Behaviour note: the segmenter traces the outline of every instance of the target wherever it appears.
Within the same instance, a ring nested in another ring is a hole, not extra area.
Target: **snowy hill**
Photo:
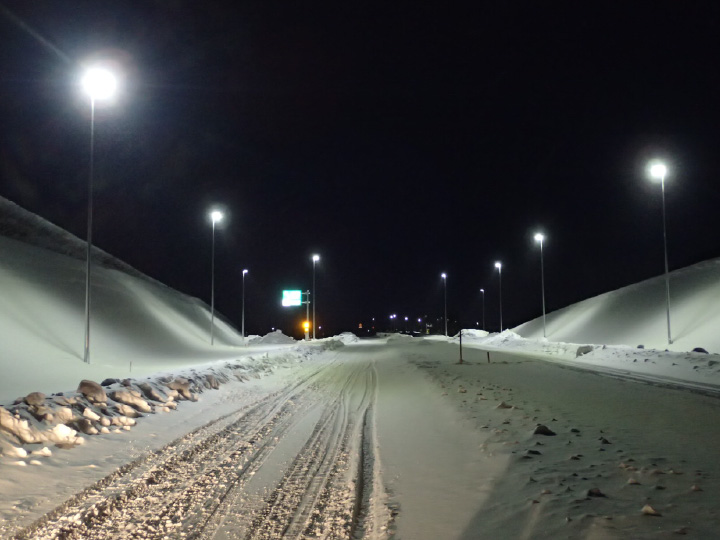
[[[209,345],[210,310],[205,303],[174,290],[150,278],[100,250],[95,250],[92,280],[91,365],[83,364],[85,277],[85,242],[4,199],[0,199],[0,344],[0,402],[34,391],[48,392],[76,388],[81,377],[97,380],[110,376],[140,376],[148,373],[226,358],[236,358],[243,340],[236,330],[216,316],[215,347]]]
[[[700,346],[711,352],[720,353],[720,259],[712,259],[670,273],[672,346],[667,344],[667,331],[664,274],[657,277],[588,299],[551,313],[547,314],[547,340],[558,342],[626,345],[632,346],[643,345],[648,348],[688,351]],[[526,338],[542,338],[542,317],[513,328],[514,332]]]

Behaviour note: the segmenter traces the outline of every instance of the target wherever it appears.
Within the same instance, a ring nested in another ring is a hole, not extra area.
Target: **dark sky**
[[[81,66],[91,58],[111,60],[123,69],[122,91],[116,104],[97,107],[94,243],[152,277],[209,302],[211,227],[206,215],[213,202],[225,206],[229,218],[216,234],[216,308],[240,326],[241,270],[247,266],[247,326],[253,334],[278,326],[291,334],[302,316],[278,307],[282,288],[310,288],[314,251],[323,257],[317,268],[318,322],[333,331],[350,330],[371,317],[443,315],[442,271],[448,272],[448,313],[467,327],[480,320],[480,288],[485,287],[487,327],[498,327],[498,279],[492,263],[503,260],[503,317],[508,327],[541,314],[539,252],[531,237],[539,227],[544,231],[548,311],[664,272],[660,187],[649,182],[644,169],[650,158],[666,158],[669,259],[671,270],[720,255],[720,5],[714,2],[304,2],[249,1],[228,3],[190,0],[122,1],[0,0],[0,149],[0,194],[85,239],[89,143],[89,101],[79,89]]]

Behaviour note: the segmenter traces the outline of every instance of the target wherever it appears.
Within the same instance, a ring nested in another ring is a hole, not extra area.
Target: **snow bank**
[[[690,351],[684,352],[622,346],[558,342],[552,342],[545,339],[526,339],[512,331],[507,330],[501,333],[490,334],[485,337],[475,336],[463,341],[463,345],[525,354],[571,365],[627,376],[657,381],[664,381],[720,393],[720,355]],[[463,330],[463,335],[470,334],[474,330]]]
[[[333,338],[338,340],[345,344],[350,344],[358,342],[359,338],[354,334],[350,332],[344,332]]]
[[[547,314],[547,338],[555,342],[592,343],[633,346],[642,345],[649,348],[685,351],[700,347],[712,352],[720,352],[720,284],[720,257],[674,271],[670,275],[671,321],[673,344],[668,345],[667,338],[665,276],[660,276],[591,298]],[[517,333],[527,338],[541,338],[543,334],[542,317],[538,317],[513,329]]]
[[[254,340],[253,344],[266,344],[264,345],[273,344],[291,344],[297,342],[294,338],[284,335],[281,330],[276,330],[273,332],[271,332],[261,338]]]

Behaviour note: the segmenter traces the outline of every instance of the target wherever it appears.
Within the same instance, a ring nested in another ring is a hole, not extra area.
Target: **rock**
[[[692,490],[690,491],[703,491],[703,489],[699,486],[695,484],[696,485],[692,485],[690,489]]]
[[[73,423],[76,430],[84,434],[89,435],[94,435],[98,434],[98,430],[94,426],[92,422],[87,418],[81,418]]]
[[[554,432],[546,426],[541,424],[538,424],[534,431],[534,434],[549,436],[554,436],[557,434]]]
[[[603,437],[600,437],[599,440],[601,443],[602,444],[606,445],[609,444],[613,444],[610,441]]]
[[[141,412],[148,413],[152,412],[151,406],[141,397],[129,390],[117,390],[110,394],[111,399],[122,404],[128,405]]]
[[[124,403],[119,402],[116,407],[119,413],[124,416],[131,418],[136,418],[142,416],[137,410],[130,406]]]
[[[108,378],[103,380],[100,384],[102,385],[100,386],[106,387],[110,386],[119,382],[119,380],[114,378]]]
[[[194,400],[194,396],[192,394],[190,390],[190,382],[184,378],[179,377],[166,384],[171,390],[175,390],[179,395],[188,400]]]
[[[86,380],[82,380],[79,385],[77,391],[85,396],[91,403],[107,403],[107,396],[103,387],[94,381]]]
[[[645,515],[659,517],[663,515],[657,511],[651,506],[647,504],[642,508],[641,512]]]
[[[641,344],[636,347],[639,349],[643,349],[646,347],[642,344]]]
[[[44,393],[38,392],[33,392],[24,397],[24,401],[27,405],[36,407],[40,407],[44,404],[46,397]]]
[[[219,389],[220,385],[217,379],[214,375],[210,374],[209,373],[206,377],[207,384],[210,389],[215,389],[215,390]]]
[[[592,345],[582,345],[580,346],[579,346],[576,352],[576,358],[592,352],[594,348]]]
[[[503,401],[501,401],[496,407],[496,409],[510,409],[514,406],[508,404]]]
[[[641,483],[636,479],[631,477],[631,478],[628,479],[627,484],[630,485],[641,485]]]
[[[458,393],[467,393],[467,391],[463,386],[459,386],[458,389]]]
[[[159,391],[149,384],[144,382],[137,385],[142,392],[145,398],[153,401],[160,402],[164,402],[167,400],[160,393]]]
[[[57,408],[54,412],[54,416],[56,421],[61,424],[65,424],[73,420],[74,416],[73,410],[69,407],[63,407],[65,406]]]
[[[28,420],[22,419],[12,414],[4,407],[0,406],[0,431],[5,431],[16,437],[22,444],[31,444],[43,442],[43,436],[41,432],[28,424]]]
[[[588,490],[587,495],[589,497],[597,497],[595,498],[604,497],[608,497],[598,488],[592,488]]]
[[[701,347],[697,347],[692,349],[692,352],[699,353],[708,354],[708,351]]]

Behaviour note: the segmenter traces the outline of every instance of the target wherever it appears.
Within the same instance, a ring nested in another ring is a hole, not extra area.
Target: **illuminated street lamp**
[[[94,141],[95,107],[96,101],[106,101],[113,97],[117,88],[117,81],[114,75],[106,69],[95,67],[87,70],[81,81],[84,90],[90,98],[91,113],[90,126],[90,153],[88,186],[87,237],[86,246],[87,250],[86,273],[85,318],[84,363],[90,363],[90,344],[91,274],[92,228],[93,206],[94,160]]]
[[[482,295],[482,330],[485,330],[485,290],[481,287],[480,291]]]
[[[245,269],[242,272],[242,321],[241,330],[243,345],[245,345],[245,277],[249,270]]]
[[[665,283],[666,285],[666,309],[667,325],[668,345],[673,343],[671,331],[670,310],[670,284],[668,258],[666,224],[666,210],[664,180],[667,172],[666,166],[660,162],[655,162],[650,164],[649,171],[651,178],[656,180],[660,180],[661,185],[662,197],[663,238],[664,250]]]
[[[218,210],[212,210],[209,215],[212,223],[212,240],[211,263],[211,324],[210,328],[211,344],[212,346],[214,343],[214,313],[215,299],[214,288],[215,274],[214,270],[215,266],[215,232],[216,224],[223,219],[223,213]]]
[[[313,266],[313,289],[312,294],[313,298],[312,303],[313,301],[313,313],[312,326],[313,340],[315,339],[315,335],[316,317],[315,313],[316,307],[316,301],[315,278],[315,268],[316,264],[320,259],[319,255],[316,254],[312,256]]]
[[[544,235],[541,233],[536,233],[534,236],[535,241],[540,245],[541,278],[542,303],[543,325],[543,337],[546,337],[546,314],[545,297],[544,274],[543,247],[544,239]]]
[[[448,337],[447,314],[447,277],[446,273],[442,273],[441,276],[444,286],[444,310],[445,332],[445,336]]]
[[[501,280],[502,262],[496,262],[494,267],[498,269],[499,285],[499,291],[500,325],[500,331],[501,333],[503,328],[502,315],[502,284]]]

